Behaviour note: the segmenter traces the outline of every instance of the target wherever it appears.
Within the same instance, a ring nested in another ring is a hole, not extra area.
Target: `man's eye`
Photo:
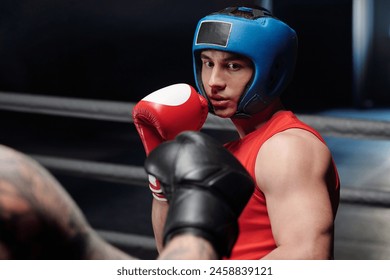
[[[208,61],[204,61],[203,64],[207,67],[213,67],[214,64],[212,62]]]
[[[236,63],[230,63],[226,66],[231,70],[239,70],[241,67],[241,65]]]

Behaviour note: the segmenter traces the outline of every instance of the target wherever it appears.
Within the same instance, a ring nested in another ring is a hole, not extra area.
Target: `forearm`
[[[217,259],[217,255],[214,249],[210,243],[206,240],[200,237],[198,237],[193,235],[188,234],[176,236],[172,239],[164,249],[160,255],[158,259],[163,260],[210,260]]]
[[[163,232],[169,206],[166,202],[159,201],[155,199],[153,199],[152,206],[152,222],[154,234],[156,242],[156,245],[158,252],[161,252],[163,247]]]
[[[96,232],[90,232],[88,246],[85,251],[84,259],[91,260],[112,260],[133,259],[137,259],[123,252],[105,241],[99,236],[98,236]]]

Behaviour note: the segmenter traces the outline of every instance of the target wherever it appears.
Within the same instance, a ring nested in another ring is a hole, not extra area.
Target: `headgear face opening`
[[[287,25],[273,16],[270,12],[264,9],[255,9],[243,7],[230,7],[202,18],[198,23],[195,33],[193,44],[193,65],[196,84],[200,93],[207,99],[201,76],[201,64],[200,53],[204,50],[217,50],[239,54],[249,58],[253,62],[254,72],[251,80],[240,98],[235,116],[249,116],[261,111],[270,103],[281,94],[291,80],[294,71],[297,53],[297,37],[295,31]],[[214,112],[209,102],[210,113]]]

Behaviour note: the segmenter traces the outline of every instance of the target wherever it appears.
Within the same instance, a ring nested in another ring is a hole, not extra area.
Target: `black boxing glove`
[[[238,236],[238,218],[254,191],[254,182],[246,170],[235,157],[213,138],[199,132],[184,132],[171,141],[165,142],[151,152],[145,163],[145,168],[149,176],[154,176],[160,183],[170,206],[164,230],[164,245],[177,234],[190,233],[204,238],[211,242],[220,257],[229,256]]]

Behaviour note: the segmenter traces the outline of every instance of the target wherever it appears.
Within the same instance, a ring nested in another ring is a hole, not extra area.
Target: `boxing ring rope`
[[[98,180],[125,184],[129,185],[129,181],[133,186],[148,186],[147,176],[143,168],[143,167],[106,163],[102,163],[80,160],[59,158],[30,154],[34,159],[54,173],[65,175],[69,175]],[[362,190],[357,188],[343,186],[341,190],[341,201],[346,203],[367,205],[368,206],[373,206],[390,207],[390,192],[366,189]]]
[[[129,122],[131,119],[131,112],[135,104],[130,103],[110,101],[93,100],[74,98],[70,98],[25,94],[0,92],[0,109],[19,112],[45,114],[69,117],[74,117],[91,119],[122,122]]]
[[[59,97],[14,93],[0,92],[0,109],[10,111],[43,114],[99,120],[122,122],[133,122],[131,112],[135,104],[134,103]],[[134,185],[147,186],[146,173],[142,167],[68,159],[38,155],[30,155],[50,170],[58,173],[126,184],[130,182]],[[390,140],[390,122],[382,121],[375,121],[329,117],[305,115],[297,115],[300,119],[315,128],[324,135],[353,138],[379,139]],[[387,192],[370,191],[370,195],[363,197],[367,190],[363,191],[355,188],[349,188],[343,187],[342,201],[353,203],[360,203],[370,205],[378,205],[390,207],[390,196]],[[234,130],[233,124],[229,121],[210,115],[203,128],[214,130]]]
[[[0,110],[68,117],[83,118],[95,120],[133,123],[131,113],[135,104],[130,102],[122,102],[59,97],[14,93],[0,92]],[[32,154],[33,158],[54,173],[111,182],[126,184],[126,185],[147,187],[147,176],[143,167],[63,158]],[[390,140],[390,122],[307,115],[298,115],[299,118],[319,131],[323,135],[339,137],[372,139],[381,140]],[[345,203],[388,208],[390,207],[390,192],[370,189],[363,189],[343,186],[341,190],[341,201]],[[130,247],[137,250],[155,251],[155,243],[153,238],[149,237],[108,231],[98,230],[98,234],[111,243],[123,248]],[[203,129],[233,131],[234,127],[230,121],[221,119],[210,114]]]
[[[128,184],[130,181],[132,185],[141,186],[148,186],[148,181],[146,173],[143,167],[137,166],[132,166],[108,163],[104,163],[81,160],[59,158],[39,155],[30,154],[31,157],[53,172],[64,175],[71,175],[86,178],[117,183]]]
[[[58,97],[13,93],[0,92],[0,109],[10,111],[55,115],[60,116],[84,118],[109,121],[126,122],[133,122],[131,112],[135,104],[128,102],[121,102]],[[338,137],[376,139],[390,140],[390,122],[332,117],[305,115],[297,114],[301,120],[317,129],[321,134]],[[228,121],[210,115],[207,120],[204,128],[216,130],[234,130],[233,125]]]

